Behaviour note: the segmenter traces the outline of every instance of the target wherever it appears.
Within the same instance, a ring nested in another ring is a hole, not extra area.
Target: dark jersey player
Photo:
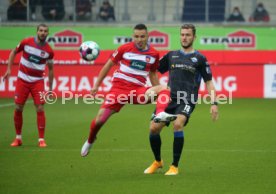
[[[194,25],[190,24],[184,24],[180,30],[180,38],[182,49],[176,51],[172,51],[166,54],[160,61],[160,65],[158,70],[162,73],[169,71],[169,80],[168,85],[171,90],[171,98],[172,100],[165,111],[171,114],[176,114],[177,118],[173,123],[174,134],[173,151],[173,161],[169,169],[164,175],[178,175],[178,165],[184,144],[184,127],[188,122],[189,118],[193,111],[198,98],[198,91],[202,77],[206,85],[211,101],[211,107],[210,112],[214,121],[218,119],[218,109],[216,99],[215,89],[212,80],[212,75],[211,70],[205,56],[193,49],[193,42],[196,36],[196,30]],[[159,123],[151,122],[150,127],[150,143],[155,159],[155,161],[143,172],[146,174],[151,174],[163,166],[163,162],[161,158],[161,142],[160,133],[163,127],[169,123],[163,122]]]

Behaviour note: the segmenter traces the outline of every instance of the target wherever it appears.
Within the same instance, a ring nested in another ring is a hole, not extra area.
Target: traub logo
[[[223,44],[227,46],[229,48],[255,48],[256,46],[256,35],[253,33],[252,33],[245,31],[242,30],[228,34],[228,36],[226,37],[212,36],[214,37],[203,37],[200,39],[200,43],[204,45],[208,45]]]
[[[160,48],[168,48],[169,46],[169,35],[166,33],[155,30],[149,32],[149,41],[153,47]],[[132,41],[132,37],[124,36],[115,36],[113,40],[114,44],[124,44]]]
[[[63,30],[65,31],[58,32],[53,35],[55,36],[48,37],[47,42],[54,45],[54,47],[79,47],[81,45],[82,41],[82,34],[80,33],[69,30]]]

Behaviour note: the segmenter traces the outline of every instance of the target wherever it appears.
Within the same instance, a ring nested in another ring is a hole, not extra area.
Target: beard
[[[147,48],[147,44],[142,43],[140,44],[135,43],[136,47],[140,50],[145,50]]]
[[[45,42],[47,37],[48,36],[41,37],[43,36],[37,36],[37,37],[41,42]]]
[[[193,42],[190,43],[186,45],[181,44],[183,45],[180,45],[183,47],[181,48],[187,49],[191,47],[192,47],[193,43]]]

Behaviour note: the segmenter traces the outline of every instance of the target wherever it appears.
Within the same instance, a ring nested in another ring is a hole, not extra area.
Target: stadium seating
[[[146,22],[168,24],[178,23],[182,21],[197,22],[223,22],[225,18],[227,18],[234,6],[238,6],[242,12],[247,22],[255,7],[257,1],[253,0],[207,0],[153,0],[109,0],[114,7],[115,10],[116,22],[125,23],[129,23]],[[265,6],[270,15],[271,20],[270,24],[276,23],[276,4],[274,0],[260,0]],[[65,16],[63,22],[71,22],[73,17],[72,17],[74,10],[74,0],[64,0],[65,10]],[[7,10],[9,5],[9,1],[0,1],[0,22],[7,22]],[[92,17],[91,22],[96,22],[96,15],[103,0],[96,1],[92,7]],[[36,21],[43,21],[43,17],[41,15],[41,7],[39,4],[36,8]],[[209,12],[205,13],[206,7],[206,2],[209,2],[207,7]],[[128,13],[128,18],[124,16]],[[205,18],[207,14],[209,17]]]

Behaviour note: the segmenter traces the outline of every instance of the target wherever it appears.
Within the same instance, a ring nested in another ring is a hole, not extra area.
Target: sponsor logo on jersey
[[[37,56],[31,55],[30,55],[28,60],[31,62],[38,63],[40,62],[40,60]]]
[[[47,42],[54,45],[54,47],[78,47],[81,45],[83,36],[82,35],[81,33],[70,30],[63,30],[63,31],[55,33],[54,36],[50,36],[47,38]]]
[[[144,70],[146,67],[146,63],[141,61],[136,60],[132,60],[134,61],[131,61],[130,67],[136,69],[140,70]]]
[[[179,56],[177,55],[173,55],[172,58],[179,58]]]
[[[180,69],[192,72],[193,73],[194,73],[196,69],[195,68],[195,67],[189,65],[183,64],[172,64],[171,67],[173,69]]]
[[[201,37],[200,40],[200,44],[205,45],[210,45],[223,44],[227,46],[229,48],[255,48],[256,46],[256,35],[253,33],[242,30],[240,30],[229,34],[225,37],[215,36],[205,37]]]

